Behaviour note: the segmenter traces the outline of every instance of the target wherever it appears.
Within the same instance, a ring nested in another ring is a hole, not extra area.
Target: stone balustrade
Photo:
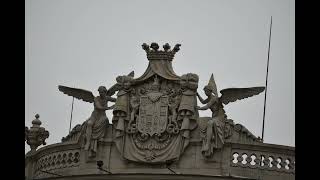
[[[278,179],[294,179],[295,171],[295,148],[293,147],[278,145],[268,144],[264,143],[252,145],[246,144],[239,144],[233,143],[229,145],[230,155],[230,172],[234,174],[245,176],[254,176],[258,179],[263,172],[264,177],[270,176],[271,177],[278,177]]]
[[[293,157],[289,157],[286,155],[281,155],[274,153],[263,152],[259,152],[240,150],[236,150],[235,148],[232,153],[233,158],[232,159],[232,166],[238,167],[242,167],[257,168],[267,170],[272,170],[291,173],[294,173],[294,164],[295,162]]]
[[[295,148],[287,146],[268,144],[263,143],[257,144],[249,144],[227,143],[217,157],[224,157],[217,161],[213,160],[209,160],[212,165],[212,171],[209,166],[205,164],[209,161],[201,157],[201,153],[196,152],[202,147],[200,141],[194,140],[188,148],[195,162],[190,164],[189,167],[172,164],[172,168],[181,174],[176,176],[192,174],[202,176],[221,176],[244,177],[254,179],[260,179],[263,173],[263,179],[279,179],[290,180],[295,178]],[[99,171],[97,170],[95,161],[89,162],[85,160],[83,152],[78,143],[71,142],[69,143],[59,143],[40,148],[37,152],[27,159],[33,159],[26,162],[29,167],[29,175],[36,179],[47,178],[53,178],[58,177],[44,172],[44,171],[61,174],[66,177],[73,176],[79,176],[80,180],[82,175],[89,174],[95,174],[99,175]],[[121,160],[114,144],[110,141],[105,141],[100,143],[100,153],[106,152],[111,153],[105,161],[111,161],[107,169],[115,174],[121,174],[130,172],[132,174],[134,170],[127,171],[133,164],[129,163],[126,168],[126,162],[119,164]],[[168,171],[165,166],[152,167],[147,165],[139,165],[139,169],[136,169],[138,174],[144,172],[147,174],[151,173],[164,174],[172,174],[172,172]],[[182,155],[179,161],[192,162],[189,155]],[[117,161],[111,157],[116,157]],[[84,170],[79,171],[80,168]]]

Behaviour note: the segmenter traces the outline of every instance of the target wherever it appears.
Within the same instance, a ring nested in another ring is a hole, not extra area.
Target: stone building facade
[[[26,127],[26,141],[33,149],[26,154],[25,173],[27,179],[93,180],[108,179],[205,179],[230,180],[237,179],[290,180],[295,179],[295,148],[291,147],[264,143],[241,124],[236,124],[233,120],[228,118],[223,108],[226,104],[256,95],[264,91],[264,87],[238,88],[221,89],[219,97],[216,85],[212,74],[207,86],[203,88],[207,96],[204,100],[198,93],[198,87],[199,77],[193,73],[178,75],[173,70],[172,63],[174,56],[180,49],[180,44],[175,45],[173,49],[166,43],[160,51],[157,42],[149,45],[143,43],[142,47],[146,52],[149,64],[145,72],[140,77],[134,78],[134,72],[116,77],[117,83],[108,89],[102,86],[98,89],[100,96],[94,97],[90,91],[63,86],[59,86],[59,91],[94,105],[94,110],[89,118],[82,124],[77,124],[66,137],[62,138],[62,142],[45,146],[37,150],[38,145],[45,144],[44,140],[50,135],[44,128],[40,127],[41,123],[37,117],[30,129]],[[212,111],[212,117],[199,117],[199,111],[207,109]],[[112,125],[105,114],[105,110],[113,110]],[[198,98],[203,105],[196,104]],[[108,102],[115,103],[108,107]]]

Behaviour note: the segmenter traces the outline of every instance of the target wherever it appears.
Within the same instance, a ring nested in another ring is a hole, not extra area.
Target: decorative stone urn
[[[25,127],[25,140],[30,147],[31,149],[31,153],[36,151],[37,147],[43,144],[43,145],[47,145],[46,144],[45,140],[49,137],[49,133],[44,127],[40,127],[40,126],[42,123],[39,119],[39,114],[36,114],[35,116],[36,120],[35,118],[32,122],[32,128],[31,126],[29,130],[28,127]]]

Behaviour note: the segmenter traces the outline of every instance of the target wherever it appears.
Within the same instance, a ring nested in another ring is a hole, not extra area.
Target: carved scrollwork
[[[139,149],[146,150],[159,150],[163,149],[168,146],[171,142],[171,139],[169,134],[167,137],[160,140],[159,138],[155,138],[151,140],[148,141],[143,139],[140,139],[138,135],[137,138],[135,138],[133,139],[135,144]]]
[[[147,141],[149,139],[149,135],[147,134],[136,133],[135,135],[134,133],[134,137],[133,135],[134,139],[137,139],[138,141],[143,142]]]
[[[167,127],[166,131],[170,134],[178,134],[179,132],[179,128],[177,123],[176,122],[174,123],[170,123]]]

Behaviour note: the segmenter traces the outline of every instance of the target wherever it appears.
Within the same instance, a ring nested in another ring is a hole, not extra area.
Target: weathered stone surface
[[[146,52],[149,63],[145,72],[138,78],[134,78],[134,71],[126,75],[118,76],[114,85],[107,90],[102,85],[99,89],[100,96],[94,97],[90,91],[63,86],[59,86],[59,90],[69,95],[94,104],[94,110],[89,118],[82,124],[76,125],[68,135],[62,139],[61,143],[54,144],[43,147],[36,151],[36,147],[43,143],[45,138],[30,142],[30,130],[25,128],[26,140],[33,145],[33,153],[26,154],[26,177],[30,179],[75,179],[79,180],[96,179],[212,179],[222,180],[241,179],[287,180],[295,179],[295,149],[291,147],[268,144],[262,142],[241,124],[235,124],[233,120],[228,119],[223,106],[231,102],[253,96],[263,92],[264,87],[242,88],[231,88],[222,90],[219,98],[217,87],[212,74],[208,83],[203,89],[208,98],[204,99],[197,93],[199,78],[197,74],[187,73],[180,76],[175,73],[172,66],[172,62],[175,55],[180,49],[180,44],[175,45],[172,51],[169,44],[163,45],[163,50],[159,50],[159,46],[156,42],[149,45],[144,43],[142,47]],[[199,117],[199,110],[208,110],[212,111],[212,117]],[[104,111],[109,109],[113,109],[112,125],[108,123],[108,119]],[[201,108],[197,104],[197,97],[205,105]],[[41,123],[37,118],[32,124],[38,127]],[[115,102],[113,106],[107,106],[108,101]]]
[[[195,139],[191,138],[189,146],[185,150],[178,161],[174,162],[168,166],[165,164],[153,164],[129,161],[123,158],[116,147],[109,137],[105,137],[105,141],[99,142],[99,146],[96,161],[91,161],[87,161],[83,156],[87,153],[75,143],[71,144],[64,143],[49,145],[39,149],[33,156],[33,160],[28,161],[27,166],[33,163],[35,168],[31,171],[35,172],[37,178],[50,177],[56,176],[38,171],[42,170],[66,176],[73,175],[80,178],[99,178],[101,174],[106,174],[105,172],[97,170],[96,162],[98,159],[104,162],[103,168],[115,175],[128,178],[130,174],[143,174],[149,177],[150,173],[153,173],[155,177],[167,177],[173,179],[180,178],[177,176],[171,176],[172,172],[166,167],[181,175],[192,175],[193,177],[211,176],[227,176],[229,175],[245,177],[251,179],[259,179],[258,177],[262,175],[263,179],[294,179],[294,169],[295,155],[294,148],[291,147],[261,143],[255,145],[251,144],[233,142],[231,143],[226,142],[223,147],[215,152],[211,158],[206,158],[202,155],[201,150],[202,143],[200,139]],[[248,160],[248,156],[244,156],[245,154],[250,156],[254,154],[257,158],[252,157],[253,161],[261,157],[271,157],[280,158],[286,160],[290,160],[289,164],[292,164],[292,166],[277,168],[262,166],[258,164],[252,165],[241,164],[244,160]],[[234,160],[239,158],[234,154],[239,154],[243,157],[240,163]],[[65,164],[58,163],[58,154],[62,155],[60,161],[65,160]],[[123,174],[127,174],[127,176],[121,176]]]

